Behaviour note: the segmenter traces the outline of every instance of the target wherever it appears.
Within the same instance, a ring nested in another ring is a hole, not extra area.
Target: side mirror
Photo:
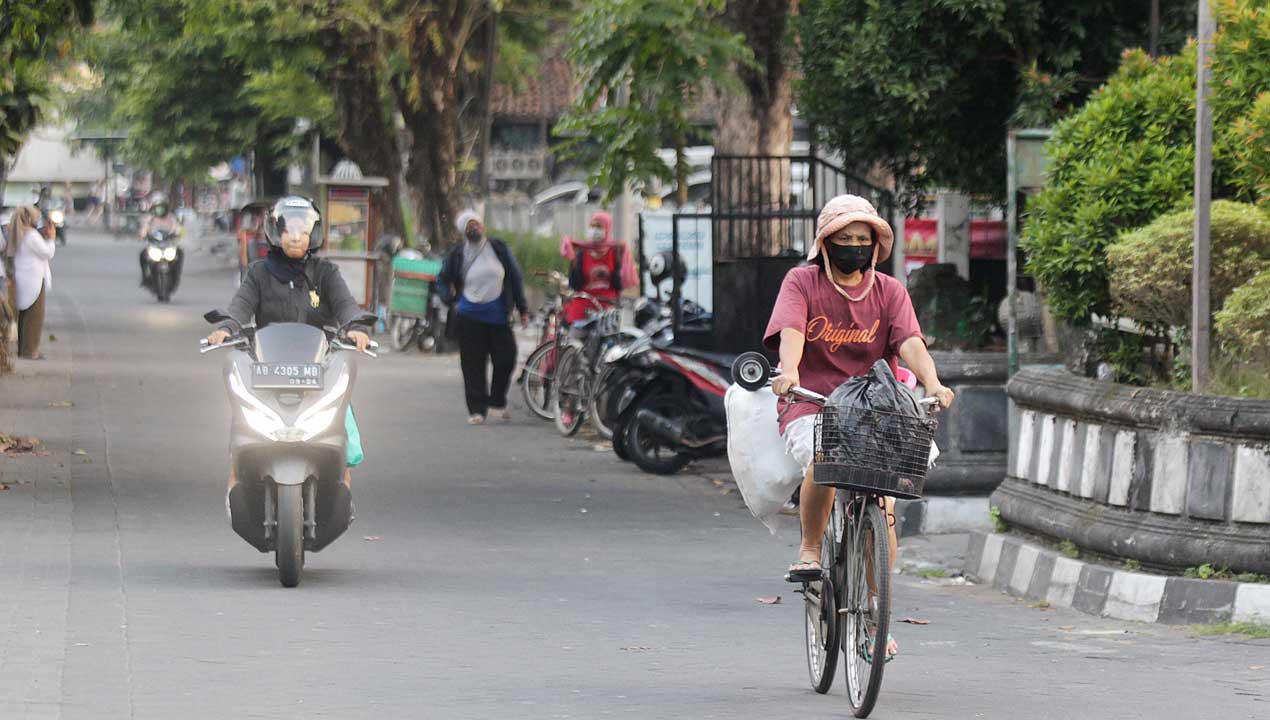
[[[228,314],[220,310],[211,310],[204,314],[204,320],[210,324],[217,324],[232,319]]]
[[[771,371],[771,365],[765,356],[757,352],[747,352],[737,357],[732,366],[732,372],[733,380],[743,388],[751,392],[756,391],[765,386],[770,379]]]

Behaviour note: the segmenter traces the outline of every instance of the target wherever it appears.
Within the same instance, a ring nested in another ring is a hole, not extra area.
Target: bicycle
[[[611,308],[570,325],[567,343],[559,352],[554,381],[551,390],[551,406],[557,428],[565,438],[574,435],[591,412],[604,352],[613,339],[620,335],[620,309]]]
[[[794,387],[789,394],[794,402],[812,402],[822,407],[816,418],[813,461],[813,481],[835,488],[834,504],[821,542],[821,579],[803,581],[806,651],[811,684],[817,693],[827,693],[835,680],[839,650],[844,658],[848,701],[856,718],[867,718],[877,702],[886,661],[891,609],[889,520],[885,510],[885,497],[917,498],[921,497],[937,422],[926,409],[937,404],[935,397],[917,401],[923,417],[856,408],[834,407],[824,395]],[[770,385],[775,374],[765,356],[751,352],[736,358],[732,375],[739,386],[751,392]]]
[[[562,321],[564,303],[576,297],[588,302],[596,313],[604,308],[598,299],[584,292],[572,293],[563,288],[563,276],[557,272],[538,271],[535,275],[541,277],[549,277],[557,286],[556,298],[545,303],[540,311],[542,326],[538,345],[527,357],[517,380],[521,387],[526,404],[534,415],[544,420],[551,420],[555,417],[550,406],[551,388],[559,358],[558,349],[564,346],[566,326]]]

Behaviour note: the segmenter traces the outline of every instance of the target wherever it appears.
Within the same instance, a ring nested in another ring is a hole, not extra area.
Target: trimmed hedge
[[[1159,328],[1190,326],[1194,209],[1163,215],[1144,227],[1121,235],[1106,251],[1114,311],[1148,326]],[[1214,311],[1220,310],[1232,292],[1263,268],[1270,267],[1270,217],[1252,205],[1227,201],[1216,201],[1211,208],[1211,303]]]
[[[1267,268],[1236,289],[1229,295],[1223,308],[1215,316],[1215,328],[1217,337],[1224,351],[1229,354],[1244,359],[1270,363],[1270,268]]]
[[[567,274],[570,262],[560,255],[560,239],[529,233],[506,232],[490,229],[490,235],[506,242],[510,247],[523,274],[527,285],[544,288],[550,284],[546,277],[538,276],[534,273],[556,271]]]
[[[1052,162],[1045,189],[1029,203],[1022,245],[1028,253],[1027,270],[1037,279],[1054,314],[1082,325],[1094,314],[1110,315],[1113,309],[1105,251],[1121,232],[1140,227],[1161,215],[1188,205],[1193,185],[1196,49],[1192,43],[1180,55],[1153,60],[1142,50],[1126,51],[1119,70],[1077,114],[1060,123],[1047,147]],[[1270,101],[1263,98],[1270,90],[1270,10],[1263,0],[1223,0],[1214,4],[1218,30],[1214,38],[1212,100],[1214,119],[1214,197],[1266,202],[1267,135],[1270,131]]]

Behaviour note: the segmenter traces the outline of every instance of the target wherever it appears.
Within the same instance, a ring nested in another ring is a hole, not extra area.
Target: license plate
[[[252,375],[252,386],[256,389],[320,389],[322,385],[322,366],[314,363],[254,363]]]

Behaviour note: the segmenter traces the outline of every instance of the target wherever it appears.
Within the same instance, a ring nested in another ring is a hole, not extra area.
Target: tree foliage
[[[571,34],[569,57],[577,69],[581,92],[571,112],[557,125],[557,131],[574,137],[561,148],[566,154],[583,160],[592,170],[591,181],[612,196],[621,192],[628,183],[658,179],[676,182],[681,204],[686,202],[687,167],[682,151],[693,128],[688,114],[708,83],[727,84],[733,62],[753,63],[753,55],[740,34],[725,28],[719,19],[726,6],[723,0],[595,0],[578,15]],[[656,154],[668,139],[678,149],[676,165],[672,172]]]
[[[884,167],[909,189],[940,186],[1001,197],[1004,193],[1006,129],[1012,123],[1046,122],[1081,104],[1085,96],[1111,74],[1123,49],[1144,43],[1148,34],[1148,2],[1128,3],[1082,0],[804,0],[798,22],[803,78],[797,89],[797,105],[811,123],[858,168]],[[1162,0],[1165,47],[1179,47],[1187,29],[1193,27],[1193,1]]]
[[[1047,147],[1052,163],[1045,188],[1029,205],[1022,245],[1029,253],[1027,270],[1039,281],[1054,314],[1079,324],[1088,323],[1091,314],[1113,314],[1108,278],[1106,248],[1122,232],[1142,226],[1170,210],[1188,207],[1193,185],[1196,50],[1192,44],[1178,55],[1154,61],[1141,51],[1127,52],[1116,75],[1095,93],[1079,113],[1059,124]],[[1225,0],[1215,5],[1219,31],[1214,35],[1212,101],[1215,131],[1213,197],[1255,199],[1265,177],[1240,170],[1243,157],[1257,158],[1263,147],[1243,148],[1248,128],[1265,127],[1261,96],[1270,91],[1270,12],[1259,0]]]
[[[40,121],[51,96],[50,85],[56,61],[67,53],[72,32],[93,22],[94,6],[92,0],[0,0],[0,169],[17,152],[29,131]],[[4,176],[0,172],[0,188]]]

